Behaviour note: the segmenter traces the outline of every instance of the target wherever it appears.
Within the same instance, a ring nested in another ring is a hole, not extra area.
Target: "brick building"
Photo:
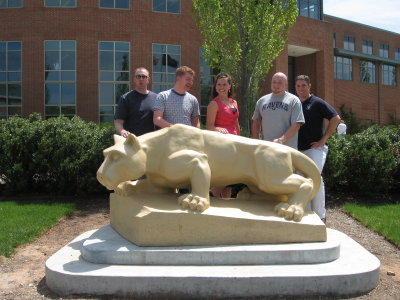
[[[150,69],[152,80],[152,91],[159,92],[173,85],[175,69],[181,65],[190,65],[198,74],[192,91],[203,104],[207,105],[212,75],[201,56],[200,35],[191,15],[191,1],[186,0],[6,0],[0,2],[0,117],[5,117],[16,114],[26,117],[33,112],[38,112],[47,117],[63,114],[69,116],[76,114],[87,120],[98,122],[111,122],[119,96],[131,88],[133,70],[140,65]],[[289,75],[291,92],[293,89],[293,78],[299,74],[308,74],[312,81],[314,93],[324,98],[338,109],[343,104],[362,118],[380,123],[388,123],[390,114],[400,117],[400,89],[397,82],[400,75],[400,35],[395,33],[337,18],[323,14],[323,0],[299,0],[299,17],[290,32],[285,48],[279,56],[266,79],[262,92],[269,93],[269,78],[276,71],[283,71]]]

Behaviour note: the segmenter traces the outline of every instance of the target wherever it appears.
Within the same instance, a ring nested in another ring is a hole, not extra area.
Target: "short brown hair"
[[[195,72],[190,67],[186,66],[181,66],[183,67],[179,67],[176,71],[176,77],[181,76],[182,76],[186,73],[188,73],[192,75],[193,76],[195,76]]]
[[[298,80],[302,80],[306,81],[307,84],[310,84],[311,83],[310,78],[306,75],[298,75],[296,78],[296,83]]]

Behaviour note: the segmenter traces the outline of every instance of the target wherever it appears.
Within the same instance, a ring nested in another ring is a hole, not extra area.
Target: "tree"
[[[296,19],[298,11],[297,0],[193,0],[193,9],[196,21],[202,36],[202,46],[204,50],[204,55],[209,66],[231,74],[237,86],[237,93],[240,112],[240,123],[244,129],[249,130],[248,120],[259,94],[259,84],[269,70],[274,60],[284,47],[289,29]]]

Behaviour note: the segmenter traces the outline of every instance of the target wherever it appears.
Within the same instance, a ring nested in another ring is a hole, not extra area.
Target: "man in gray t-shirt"
[[[154,112],[153,123],[160,128],[170,127],[174,124],[183,124],[200,128],[199,116],[200,116],[199,104],[195,96],[192,95],[187,91],[192,87],[193,83],[194,71],[188,67],[184,66],[177,69],[176,74],[176,79],[174,88],[166,91],[160,92],[157,96],[153,109]]]
[[[265,140],[283,144],[291,147],[297,150],[298,131],[301,125],[305,122],[301,103],[298,97],[290,93],[286,92],[287,84],[287,78],[285,74],[278,72],[272,78],[271,87],[272,93],[264,96],[258,100],[256,106],[252,119],[252,137],[257,139],[262,138]]]

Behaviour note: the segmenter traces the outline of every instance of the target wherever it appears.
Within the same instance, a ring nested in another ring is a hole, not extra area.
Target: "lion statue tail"
[[[292,151],[292,160],[293,166],[295,170],[300,172],[303,176],[312,180],[313,186],[313,190],[311,195],[310,200],[314,198],[318,192],[321,184],[321,175],[318,168],[314,162],[309,157],[302,153],[298,151]]]

